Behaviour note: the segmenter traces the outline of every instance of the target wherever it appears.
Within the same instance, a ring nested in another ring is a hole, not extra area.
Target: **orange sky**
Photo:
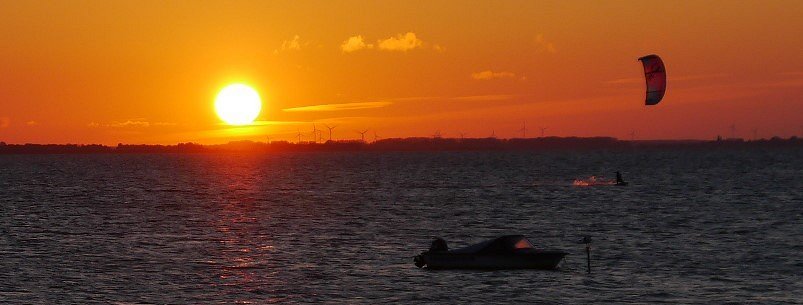
[[[546,135],[569,136],[608,135],[626,139],[633,130],[637,139],[710,139],[719,134],[730,136],[730,125],[735,123],[737,136],[751,138],[755,128],[759,137],[801,135],[803,125],[803,1],[696,1],[656,3],[640,1],[496,1],[2,1],[0,10],[0,141],[11,143],[172,143],[189,141],[210,144],[238,140],[293,139],[300,128],[308,141],[312,123],[336,125],[335,139],[360,138],[356,130],[368,129],[381,137],[430,136],[439,130],[444,137],[458,137],[461,132],[470,137],[516,137],[525,120],[532,136],[540,135],[539,126],[547,127]],[[226,127],[213,112],[214,97],[223,86],[235,82],[249,83],[263,95],[263,110],[254,126]],[[644,107],[644,86],[639,56],[658,53],[667,64],[669,88],[661,105]]]

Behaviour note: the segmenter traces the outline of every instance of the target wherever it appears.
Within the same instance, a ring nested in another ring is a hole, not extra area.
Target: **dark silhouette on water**
[[[621,173],[618,170],[616,173],[616,185],[619,186],[625,186],[628,184],[627,182],[623,180]]]
[[[433,240],[428,251],[425,252],[433,253],[444,252],[448,252],[448,246],[446,242],[443,238],[438,237]],[[424,267],[426,263],[424,261],[419,255],[414,258],[414,262],[417,267],[420,268]]]
[[[429,251],[434,252],[443,252],[448,251],[448,246],[446,242],[443,238],[436,238],[432,243],[430,247]]]
[[[578,242],[584,244],[585,244],[586,255],[587,261],[587,273],[591,273],[591,258],[590,254],[591,248],[590,243],[591,245],[591,239],[589,236],[585,236]]]
[[[449,250],[444,239],[438,238],[433,241],[429,250],[423,252],[414,258],[415,265],[420,268],[435,269],[548,269],[555,269],[567,253],[562,251],[537,249],[522,235],[507,235],[459,249]]]

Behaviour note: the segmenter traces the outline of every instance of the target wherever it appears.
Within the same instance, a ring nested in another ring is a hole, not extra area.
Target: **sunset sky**
[[[500,137],[521,137],[521,123],[526,122],[529,136],[540,136],[540,126],[548,136],[609,136],[642,139],[712,139],[719,134],[730,138],[733,123],[737,137],[753,138],[753,128],[759,137],[802,135],[803,131],[803,1],[337,1],[2,1],[0,11],[0,141],[11,143],[124,143],[173,144],[178,142],[221,143],[237,140],[295,140],[299,129],[309,141],[313,126],[336,125],[334,139],[359,139],[358,130],[369,129],[368,138],[430,136],[439,131],[444,137],[487,137],[493,132]],[[233,127],[226,124],[215,114],[214,99],[221,88],[233,83],[248,84],[262,95],[262,111],[253,125]],[[658,106],[645,107],[643,71],[637,57],[658,53],[667,65],[668,91]]]

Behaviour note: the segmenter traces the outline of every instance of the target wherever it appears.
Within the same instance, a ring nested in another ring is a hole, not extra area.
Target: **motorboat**
[[[506,235],[460,249],[449,250],[445,240],[438,238],[433,241],[429,250],[423,252],[414,258],[415,265],[420,268],[435,269],[544,269],[548,270],[556,269],[567,253],[563,251],[537,249],[522,235]]]

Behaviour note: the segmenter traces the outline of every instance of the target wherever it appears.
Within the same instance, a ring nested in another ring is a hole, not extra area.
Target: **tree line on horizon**
[[[197,153],[220,152],[253,152],[356,151],[493,151],[538,150],[596,149],[691,147],[802,146],[803,139],[795,137],[784,139],[777,137],[765,139],[746,141],[742,139],[694,140],[641,140],[635,141],[621,140],[611,137],[555,137],[502,139],[496,138],[433,138],[416,137],[412,138],[391,138],[368,142],[357,140],[344,140],[320,142],[302,142],[294,143],[286,141],[257,142],[253,141],[236,141],[225,144],[205,145],[190,142],[173,145],[129,144],[120,143],[116,147],[97,144],[8,144],[0,141],[0,154],[59,154],[82,153]]]

